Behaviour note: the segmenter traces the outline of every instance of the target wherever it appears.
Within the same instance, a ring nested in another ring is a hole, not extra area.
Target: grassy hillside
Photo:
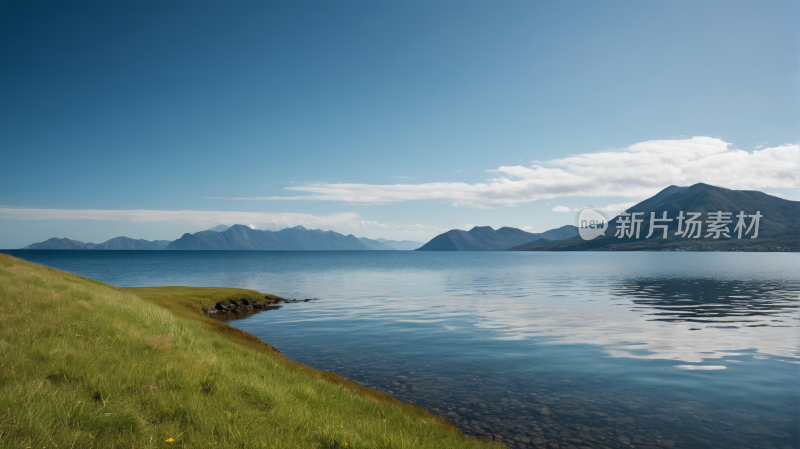
[[[257,338],[200,314],[199,305],[232,299],[263,298],[263,294],[249,290],[175,287],[163,288],[122,289],[0,254],[0,448],[149,448],[175,446],[205,448],[223,447],[340,448],[463,448],[489,447],[481,442],[467,439],[447,422],[419,408],[327,373],[290,361]]]

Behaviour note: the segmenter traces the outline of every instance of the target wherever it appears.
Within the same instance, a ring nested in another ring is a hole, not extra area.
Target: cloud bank
[[[506,206],[543,199],[574,196],[601,197],[609,196],[639,198],[651,196],[670,184],[687,186],[700,182],[735,189],[800,188],[800,145],[790,144],[767,148],[751,152],[730,148],[731,144],[713,137],[694,137],[680,140],[655,140],[638,143],[624,149],[574,155],[529,166],[502,166],[489,172],[499,176],[482,183],[443,182],[383,185],[336,183],[310,183],[285,189],[306,194],[301,196],[227,198],[233,200],[322,200],[361,204],[388,204],[414,200],[444,200],[457,204],[477,207]]]
[[[327,227],[342,226],[355,227],[360,226],[365,222],[357,213],[347,212],[323,216],[295,213],[240,212],[236,211],[160,210],[107,210],[85,209],[81,210],[61,209],[40,209],[0,207],[0,219],[55,220],[75,220],[120,221],[136,223],[162,223],[199,224],[253,224],[259,227],[283,227],[301,225],[308,227]]]
[[[639,202],[628,202],[624,203],[614,204],[598,208],[599,210],[607,212],[611,212],[615,213],[618,212],[625,211],[629,208],[637,204]],[[570,209],[569,207],[558,205],[551,210],[557,212],[577,212],[581,210],[581,208]]]
[[[209,227],[220,224],[246,224],[252,228],[276,230],[299,225],[312,229],[318,228],[327,230],[331,229],[346,233],[370,230],[386,230],[401,231],[404,235],[414,237],[426,237],[432,232],[442,232],[440,227],[418,224],[400,224],[392,222],[379,222],[375,220],[368,220],[353,212],[345,212],[322,216],[297,213],[180,210],[176,211],[162,210],[108,210],[86,209],[81,210],[61,209],[43,209],[0,207],[0,219],[117,221],[121,222],[142,223],[179,224]]]

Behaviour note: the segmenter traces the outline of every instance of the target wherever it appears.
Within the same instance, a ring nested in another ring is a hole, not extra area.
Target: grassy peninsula
[[[199,306],[232,299],[265,298],[260,292],[236,289],[171,287],[159,288],[119,288],[0,254],[0,448],[150,448],[175,446],[205,448],[468,448],[489,447],[485,443],[465,438],[450,423],[415,406],[331,374],[291,361],[260,339],[204,315]]]

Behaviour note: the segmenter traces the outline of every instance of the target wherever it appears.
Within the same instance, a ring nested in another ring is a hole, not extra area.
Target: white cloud
[[[215,224],[224,223],[229,225],[247,223],[258,227],[279,226],[291,226],[302,225],[308,227],[325,227],[349,225],[363,221],[357,213],[347,212],[323,216],[295,213],[241,212],[236,211],[160,210],[106,210],[86,209],[82,210],[62,209],[0,208],[0,219],[57,220],[79,220],[120,221],[136,223],[171,223],[194,224]]]
[[[409,230],[436,230],[440,231],[444,229],[435,226],[416,224],[405,225],[392,222],[384,223],[380,223],[374,220],[367,220],[362,219],[351,221],[361,227],[368,228],[385,228]]]
[[[769,195],[770,195],[785,199],[788,199],[784,194],[775,192],[763,192]]]
[[[142,224],[180,225],[199,230],[208,229],[216,225],[243,224],[254,229],[278,230],[299,225],[312,229],[331,230],[345,234],[353,234],[359,237],[384,238],[403,240],[408,239],[426,241],[445,230],[436,226],[417,224],[407,224],[369,220],[353,212],[345,212],[321,216],[297,213],[286,213],[184,210],[176,211],[154,210],[41,209],[8,207],[0,206],[0,220],[78,220],[108,222],[122,222]]]
[[[17,208],[0,206],[0,219],[45,220],[72,220],[111,221],[137,223],[175,224],[201,226],[206,229],[218,224],[245,224],[252,228],[275,230],[301,225],[310,229],[332,230],[346,234],[352,233],[373,238],[383,237],[403,239],[412,238],[426,240],[443,231],[440,227],[418,224],[400,224],[392,222],[382,223],[375,220],[368,220],[353,212],[346,212],[323,216],[295,213],[243,212],[233,211],[208,211],[186,210],[176,211],[154,210],[107,210],[85,209],[81,210]]]
[[[624,211],[638,203],[639,202],[628,202],[624,203],[614,204],[598,208],[602,211],[609,212],[615,212],[613,213]]]
[[[730,144],[717,138],[705,137],[677,140],[656,140],[637,143],[625,149],[575,155],[542,163],[536,161],[531,167],[515,166],[504,166],[488,171],[499,176],[482,183],[444,182],[384,185],[335,183],[310,183],[288,187],[287,190],[310,194],[305,196],[227,198],[234,200],[321,200],[363,204],[384,204],[415,200],[436,199],[475,207],[508,206],[531,201],[573,196],[646,198],[671,185],[687,186],[700,182],[736,189],[795,188],[800,187],[800,145],[790,144],[749,152],[729,148]]]
[[[245,224],[252,228],[276,230],[299,225],[312,229],[336,230],[343,233],[374,234],[373,238],[391,236],[399,238],[405,236],[428,239],[444,230],[440,227],[418,224],[400,224],[392,222],[382,223],[375,220],[368,220],[353,212],[344,212],[324,216],[296,213],[286,213],[184,210],[178,211],[152,210],[40,209],[4,207],[0,206],[0,219],[49,220],[73,220],[112,221],[137,223],[182,224],[209,228],[221,224],[231,225],[236,224]]]
[[[639,202],[629,202],[623,203],[609,205],[604,207],[596,208],[602,211],[609,212],[615,212],[613,213],[624,211],[638,203]],[[555,212],[579,212],[581,208],[571,209],[565,206],[559,205],[552,209]]]

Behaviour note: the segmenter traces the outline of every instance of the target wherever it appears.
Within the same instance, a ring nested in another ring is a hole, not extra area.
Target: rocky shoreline
[[[231,299],[228,303],[222,303],[218,302],[210,308],[201,305],[201,310],[207,315],[222,320],[237,319],[245,317],[261,311],[279,309],[282,304],[305,302],[315,301],[321,298],[293,299],[287,299],[275,296],[264,295],[264,300],[250,300],[246,299],[236,300]]]

